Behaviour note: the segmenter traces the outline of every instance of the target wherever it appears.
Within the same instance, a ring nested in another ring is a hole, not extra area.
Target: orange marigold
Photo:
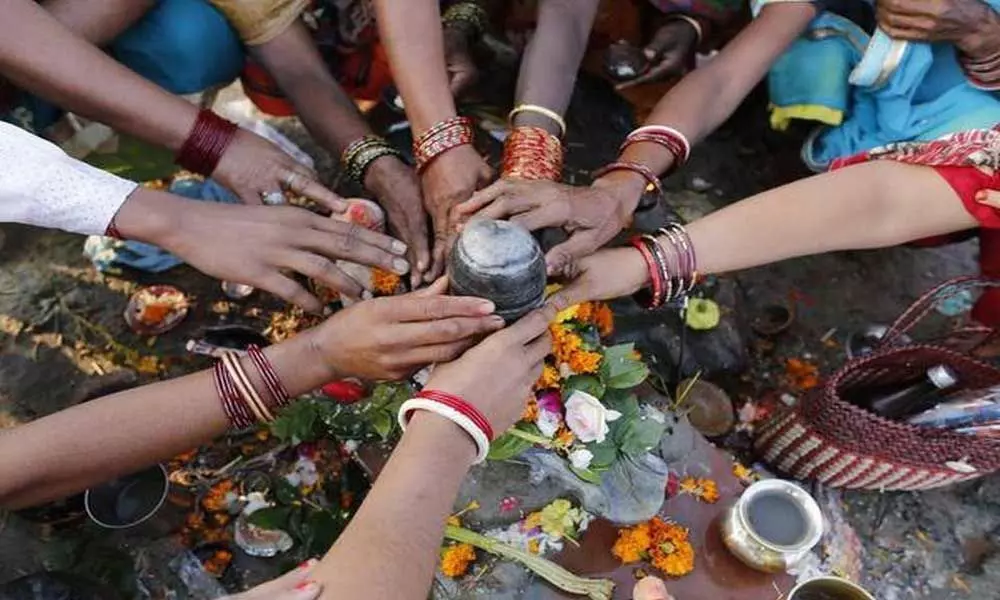
[[[574,354],[582,346],[582,340],[576,333],[559,324],[553,324],[550,328],[553,339],[553,353],[558,363],[568,363]]]
[[[546,363],[543,368],[543,372],[534,386],[536,390],[548,389],[553,388],[557,388],[560,380],[560,375],[558,369],[555,367]]]
[[[208,512],[219,512],[224,510],[228,510],[229,503],[227,497],[231,492],[234,492],[235,486],[234,482],[230,479],[226,479],[213,486],[206,494],[202,501],[202,505]]]
[[[475,549],[469,544],[461,543],[449,546],[443,549],[441,555],[440,567],[442,574],[448,577],[455,578],[462,576],[466,573],[470,565],[476,558]]]
[[[595,309],[594,303],[590,302],[584,302],[578,305],[575,316],[575,319],[581,322],[587,323],[591,323],[593,320]]]
[[[398,274],[376,267],[372,267],[372,284],[374,292],[380,295],[391,295],[396,293],[399,289],[401,282],[401,278]]]
[[[819,384],[818,367],[811,363],[795,358],[791,358],[786,361],[785,369],[788,382],[792,387],[798,390],[806,390],[814,388]]]
[[[652,541],[649,553],[651,561],[654,567],[662,571],[668,576],[679,577],[690,573],[694,567],[694,550],[688,538],[689,530],[675,523],[664,522],[660,517],[655,517],[649,522]]]
[[[564,448],[569,448],[575,440],[575,434],[564,424],[557,430],[553,438],[554,443],[557,447]]]
[[[534,398],[530,398],[527,402],[519,419],[520,421],[535,422],[538,416],[539,409],[538,408],[537,402]]]
[[[718,488],[716,482],[710,479],[702,478],[687,477],[681,480],[679,487],[680,492],[689,494],[701,501],[711,504],[717,503],[719,496]]]
[[[636,562],[642,559],[648,551],[652,542],[650,522],[646,522],[619,531],[618,538],[612,548],[612,554],[625,564]]]
[[[589,373],[596,373],[602,359],[601,353],[590,351],[577,351],[572,354],[568,362],[569,367],[573,372],[578,374]]]
[[[606,303],[598,302],[595,306],[593,322],[602,336],[608,336],[613,332],[614,324],[614,319],[613,314],[610,308]]]

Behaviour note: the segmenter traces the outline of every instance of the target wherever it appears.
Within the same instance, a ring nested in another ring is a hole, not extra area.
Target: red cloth
[[[975,130],[953,134],[932,142],[907,142],[892,144],[834,162],[831,170],[873,160],[885,159],[932,167],[952,187],[969,213],[979,222],[980,254],[979,258],[981,274],[992,277],[1000,277],[1000,210],[977,202],[974,195],[981,190],[1000,190],[1000,124],[989,130]],[[1000,290],[990,289],[981,295],[972,312],[973,318],[989,327],[1000,327]],[[916,245],[924,246],[955,242],[967,237],[960,233],[917,241]]]

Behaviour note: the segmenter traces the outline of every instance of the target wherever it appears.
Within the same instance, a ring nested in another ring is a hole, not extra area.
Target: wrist
[[[607,173],[594,181],[592,187],[601,189],[616,199],[619,204],[619,216],[626,220],[631,218],[639,203],[640,199],[648,184],[644,177],[632,171],[621,170]]]
[[[459,426],[448,419],[425,410],[418,410],[413,412],[404,435],[410,439],[429,446],[453,459],[466,470],[473,464],[477,454],[477,446],[468,433]]]
[[[317,334],[318,329],[312,329],[299,334],[284,342],[270,346],[263,352],[273,366],[280,380],[287,389],[292,397],[314,390],[346,375],[330,361],[331,354],[326,348],[322,337]]]
[[[133,191],[119,209],[113,221],[123,238],[154,244],[169,249],[172,233],[181,229],[177,216],[184,212],[178,204],[189,202],[164,192],[160,192],[139,186]]]
[[[1000,14],[984,4],[985,18],[978,20],[974,28],[956,44],[962,54],[971,58],[982,58],[987,57],[1000,51]]]
[[[382,201],[390,200],[393,196],[392,191],[392,181],[395,173],[400,169],[405,169],[409,168],[401,159],[394,155],[387,154],[377,158],[370,163],[365,173],[363,184],[365,189],[373,193]]]

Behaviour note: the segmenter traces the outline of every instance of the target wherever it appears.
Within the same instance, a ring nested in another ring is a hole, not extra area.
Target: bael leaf
[[[649,376],[649,369],[641,359],[634,358],[634,343],[627,343],[608,347],[605,351],[600,373],[603,381],[609,388],[624,389],[635,387],[644,381]]]
[[[495,461],[511,459],[519,455],[532,446],[531,442],[516,436],[509,433],[505,433],[492,442],[487,458]]]
[[[270,426],[272,434],[281,441],[295,445],[307,441],[313,441],[317,436],[317,424],[320,420],[322,407],[313,400],[293,403],[283,410]]]
[[[387,441],[391,434],[396,423],[393,414],[385,410],[379,410],[371,416],[371,424],[376,433],[381,437],[383,441]]]
[[[616,432],[615,438],[620,452],[631,457],[636,457],[648,452],[659,443],[666,429],[666,423],[646,415],[639,415],[622,423]]]
[[[626,420],[639,416],[639,406],[637,396],[633,393],[626,393],[619,389],[609,389],[602,400],[602,402],[605,406],[622,414],[622,417],[615,421],[611,422],[611,426]]]
[[[582,391],[599,399],[605,394],[605,386],[598,377],[591,375],[580,375],[573,375],[568,378],[563,385],[562,392],[562,397],[564,401],[568,399],[573,391]]]
[[[593,442],[586,444],[587,449],[593,454],[589,469],[593,471],[599,471],[607,469],[613,464],[617,457],[617,447],[610,437],[603,442],[599,443]]]
[[[287,526],[292,509],[289,507],[267,507],[257,510],[248,516],[248,522],[251,524],[261,528],[270,530],[277,529],[283,529]]]
[[[310,513],[305,525],[311,535],[308,546],[310,556],[320,556],[325,554],[335,542],[343,530],[343,522],[339,520],[328,510],[318,510]]]

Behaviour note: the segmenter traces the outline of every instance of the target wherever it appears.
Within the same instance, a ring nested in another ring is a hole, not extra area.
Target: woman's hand
[[[504,179],[478,192],[469,200],[455,207],[455,220],[463,221],[471,217],[479,217],[510,220],[532,230],[548,227],[563,227],[570,235],[568,240],[552,248],[546,255],[546,263],[549,274],[566,274],[572,271],[573,262],[593,252],[611,240],[630,223],[632,214],[638,202],[638,195],[633,202],[600,180],[588,187],[577,187],[554,182]]]
[[[691,24],[683,20],[673,20],[660,27],[649,43],[643,50],[643,54],[648,62],[649,67],[646,71],[636,78],[617,85],[615,89],[622,90],[639,85],[660,80],[672,75],[682,75],[686,67],[688,59],[694,52],[698,39],[698,33]]]
[[[127,200],[116,217],[117,226],[126,238],[152,243],[171,251],[195,268],[215,278],[252,285],[268,291],[311,312],[321,312],[321,302],[282,271],[290,270],[311,277],[331,288],[359,299],[364,288],[335,265],[335,260],[342,259],[382,268],[400,274],[408,272],[405,244],[390,237],[291,206],[252,206],[219,204],[189,200],[165,193],[139,188]]]
[[[469,37],[467,33],[457,28],[444,27],[443,35],[446,66],[450,89],[453,97],[458,98],[479,80],[479,70],[471,54],[469,46]]]
[[[877,7],[877,19],[880,27],[893,38],[929,42],[950,42],[956,44],[963,51],[974,55],[981,46],[997,47],[997,24],[1000,18],[990,6],[981,0],[936,0],[932,2],[925,0],[878,0]]]
[[[291,571],[276,579],[264,583],[245,592],[230,596],[226,596],[221,600],[316,600],[320,595],[322,588],[317,582],[311,580],[311,574],[318,561],[314,559],[308,561]]]
[[[633,294],[643,288],[649,280],[647,267],[641,255],[636,249],[630,247],[605,249],[582,259],[575,265],[574,279],[554,294],[549,297],[546,303],[559,311],[584,301],[597,300],[608,300]]]
[[[336,314],[313,332],[313,345],[331,369],[330,380],[345,376],[376,380],[396,380],[404,378],[428,365],[452,360],[478,341],[480,337],[503,327],[504,320],[493,313],[495,308],[492,302],[480,298],[445,296],[448,280],[441,278],[426,289],[398,296],[371,299],[352,306]]]
[[[425,279],[432,279],[443,273],[446,259],[455,231],[454,223],[450,220],[452,208],[459,203],[469,199],[476,190],[488,183],[492,176],[492,170],[471,144],[459,146],[447,151],[432,162],[422,174],[421,182],[424,204],[433,221],[434,233],[433,263],[429,272],[425,274]]]
[[[376,160],[368,170],[366,175],[365,188],[373,192],[386,212],[391,232],[406,244],[409,249],[407,256],[411,267],[411,285],[415,290],[423,281],[423,275],[431,266],[426,214],[422,203],[420,185],[413,170],[396,157],[386,156]]]
[[[552,340],[547,328],[558,312],[551,306],[546,306],[527,315],[513,325],[491,335],[453,362],[436,366],[425,388],[439,390],[456,395],[477,407],[484,415],[498,434],[506,430],[516,422],[522,412],[533,385],[541,374],[544,359],[552,350]]]
[[[301,164],[273,143],[258,135],[240,128],[224,153],[212,177],[234,192],[245,204],[261,204],[263,194],[286,190],[311,199],[333,212],[343,212],[346,208],[344,201],[317,181],[316,174]]]

